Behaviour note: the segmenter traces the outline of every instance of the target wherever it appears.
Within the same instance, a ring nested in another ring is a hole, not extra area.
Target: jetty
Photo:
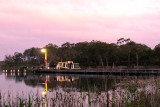
[[[48,69],[42,68],[43,69],[35,68],[29,69],[25,68],[27,69],[6,69],[0,70],[1,72],[6,73],[48,73],[55,74],[53,73],[58,74],[82,74],[97,75],[109,75],[107,74],[116,75],[151,75],[149,74],[156,75],[160,75],[160,68],[154,69],[112,69],[100,68],[84,69],[54,69],[50,68],[52,69]]]

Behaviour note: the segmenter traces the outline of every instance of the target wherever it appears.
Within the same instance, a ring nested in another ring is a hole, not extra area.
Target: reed
[[[95,85],[91,91],[89,89],[87,92],[81,91],[83,92],[73,91],[59,91],[59,89],[53,91],[56,91],[54,92],[47,92],[47,95],[43,96],[37,93],[35,94],[33,93],[27,96],[20,95],[20,93],[17,93],[16,97],[14,98],[11,92],[9,90],[8,93],[2,94],[0,90],[0,107],[96,107],[107,107],[105,106],[114,107],[155,107],[159,106],[160,102],[160,92],[159,88],[160,84],[156,81],[148,83],[144,86],[140,83],[138,83],[134,85],[130,85],[121,87],[117,87],[109,90],[107,84],[105,87],[106,90],[102,91],[98,91],[98,87]],[[150,88],[149,89],[146,87],[150,86]]]

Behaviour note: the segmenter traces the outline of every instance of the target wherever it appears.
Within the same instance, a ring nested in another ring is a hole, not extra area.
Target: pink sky
[[[145,44],[152,48],[156,45],[160,43],[160,0],[0,0],[0,46],[0,60],[4,60],[4,55],[12,54],[15,52],[23,52],[25,49],[33,47],[41,47],[50,43],[60,45],[65,42],[77,43],[78,42],[85,41],[98,40],[109,43],[116,43],[117,39],[122,37],[126,38],[130,38],[136,42]]]

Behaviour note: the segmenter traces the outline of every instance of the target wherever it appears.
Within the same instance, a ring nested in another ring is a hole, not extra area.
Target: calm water
[[[7,72],[0,71],[0,103],[2,106],[5,105],[18,106],[21,98],[23,105],[27,105],[29,101],[29,96],[31,100],[31,105],[37,107],[50,107],[54,106],[61,107],[69,107],[67,106],[74,107],[83,107],[81,106],[88,107],[107,107],[105,106],[114,107],[125,107],[127,106],[132,107],[136,106],[147,107],[145,106],[152,107],[156,107],[160,106],[160,76],[125,76],[103,75],[71,75],[49,74],[32,74],[24,72],[23,73],[17,72]]]

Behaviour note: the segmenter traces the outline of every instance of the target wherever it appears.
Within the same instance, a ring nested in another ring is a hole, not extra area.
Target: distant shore
[[[160,67],[160,66],[133,66],[127,67],[129,66],[106,66],[104,67],[81,67],[81,69],[89,70],[94,69],[159,69]],[[1,70],[6,69],[22,69],[29,68],[30,69],[35,68],[35,66],[29,66],[30,67],[26,66],[16,66],[12,67],[0,67],[0,69],[3,69]],[[52,68],[52,67],[49,69],[54,69],[56,68]],[[39,66],[36,66],[36,68],[37,67]]]

